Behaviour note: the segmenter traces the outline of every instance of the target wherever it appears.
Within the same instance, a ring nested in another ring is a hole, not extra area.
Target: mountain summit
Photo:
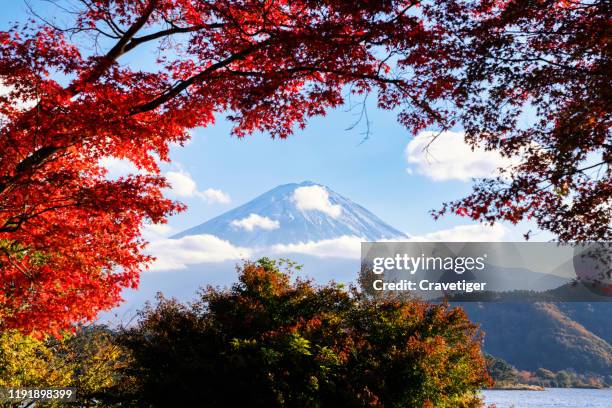
[[[192,235],[209,234],[228,241],[235,245],[257,247],[279,244],[287,244],[337,238],[343,236],[355,236],[371,241],[384,239],[405,238],[405,234],[390,226],[366,209],[332,190],[326,186],[309,181],[281,185],[261,195],[249,202],[197,226],[177,234],[172,238],[179,238]]]

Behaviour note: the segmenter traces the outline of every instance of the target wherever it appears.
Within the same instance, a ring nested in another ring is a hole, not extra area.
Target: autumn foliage
[[[127,373],[135,378],[136,387],[122,396],[124,401],[133,401],[138,406],[199,405],[204,397],[207,406],[294,407],[435,407],[444,408],[475,407],[481,405],[476,390],[489,383],[484,359],[480,352],[480,333],[460,309],[417,301],[382,300],[372,301],[336,285],[316,286],[308,281],[292,281],[289,275],[280,271],[276,262],[263,259],[255,263],[248,263],[239,268],[239,282],[229,289],[207,288],[196,302],[186,305],[162,298],[156,306],[144,311],[137,325],[123,334],[120,343],[132,353],[133,362]]]
[[[59,7],[70,23],[61,27],[47,19],[19,23],[0,33],[0,210],[0,327],[55,333],[76,321],[88,320],[119,302],[121,288],[137,285],[139,272],[147,266],[140,230],[145,222],[159,223],[184,207],[163,197],[164,180],[159,174],[158,161],[168,160],[169,143],[184,143],[191,128],[209,126],[220,113],[234,123],[233,134],[243,137],[259,130],[284,139],[308,120],[344,103],[345,92],[361,95],[375,93],[380,108],[397,111],[399,120],[412,134],[427,127],[442,129],[464,126],[469,140],[512,156],[527,151],[525,162],[508,178],[481,183],[470,198],[443,209],[483,221],[532,219],[563,239],[607,239],[610,231],[610,197],[609,80],[609,4],[605,2],[531,1],[447,1],[424,3],[399,0],[372,1],[170,0],[82,0]],[[107,178],[102,158],[128,159],[146,173],[115,180]],[[519,126],[520,112],[531,106],[537,120],[525,128]],[[594,157],[597,164],[580,166]],[[584,172],[589,169],[600,170],[595,176]]]
[[[111,400],[110,394],[120,383],[124,387],[129,387],[129,378],[123,377],[118,373],[130,363],[129,355],[115,340],[116,334],[103,326],[79,328],[75,334],[67,334],[59,338],[49,336],[44,339],[38,339],[15,330],[3,331],[0,335],[0,388],[58,388],[69,387],[75,389],[75,398],[71,405],[94,407],[101,406],[100,399]],[[20,406],[37,405],[48,407],[60,407],[68,405],[66,401],[53,401],[37,402],[29,400],[12,401],[2,398],[0,407],[5,408]]]

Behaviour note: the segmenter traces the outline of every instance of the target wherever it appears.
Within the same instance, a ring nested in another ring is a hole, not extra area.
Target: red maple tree
[[[234,124],[233,133],[241,137],[260,130],[284,139],[313,116],[344,103],[343,91],[362,94],[376,91],[379,108],[397,110],[399,121],[414,133],[429,126],[447,130],[458,122],[465,127],[468,140],[514,155],[532,139],[550,153],[531,157],[515,173],[517,182],[510,189],[478,187],[473,197],[449,207],[480,220],[536,218],[541,226],[558,233],[564,226],[554,222],[560,217],[573,222],[583,216],[609,227],[610,216],[598,211],[610,195],[610,173],[593,185],[580,182],[580,167],[559,167],[564,163],[578,164],[589,152],[607,149],[603,161],[609,164],[609,88],[596,76],[606,72],[609,45],[601,28],[602,1],[589,6],[571,2],[479,1],[421,3],[417,1],[151,0],[81,0],[58,6],[73,20],[69,27],[58,27],[51,21],[25,23],[0,33],[0,81],[4,89],[0,102],[0,326],[40,332],[55,332],[117,304],[122,287],[137,285],[138,274],[147,264],[140,233],[144,222],[161,222],[184,207],[163,197],[164,178],[160,177],[157,160],[168,160],[169,143],[184,143],[191,128],[210,125],[216,113],[226,113]],[[525,106],[529,96],[541,97],[543,125],[521,133],[507,119],[505,106]],[[575,37],[562,33],[543,43],[510,39],[504,33],[517,25],[524,29],[541,22],[540,30],[550,29],[557,17],[571,25]],[[573,56],[571,60],[538,65],[512,65],[512,54],[524,49]],[[128,160],[149,173],[110,180],[99,160],[109,157]],[[582,212],[559,211],[558,188],[577,193]],[[126,54],[155,57],[141,68],[123,62]],[[588,223],[581,237],[602,236],[602,229]],[[491,52],[509,60],[506,64],[491,64]],[[492,93],[486,102],[476,100],[484,88]],[[555,82],[548,79],[576,70],[576,74]],[[589,40],[588,53],[579,48],[580,38]],[[546,6],[554,5],[554,14],[546,15]],[[554,187],[540,190],[548,179]],[[595,73],[583,78],[582,70]]]
[[[162,197],[165,181],[159,174],[156,159],[167,160],[169,142],[182,143],[188,138],[188,129],[213,123],[215,113],[228,111],[235,135],[242,136],[262,130],[276,137],[286,138],[295,127],[304,127],[306,119],[343,103],[342,90],[350,83],[353,93],[362,94],[377,88],[380,106],[387,109],[401,107],[400,120],[415,132],[431,124],[444,121],[445,111],[433,108],[431,103],[452,93],[452,82],[441,73],[452,68],[453,60],[439,58],[440,27],[425,27],[421,17],[411,12],[415,4],[402,1],[345,2],[275,1],[82,0],[73,14],[74,25],[61,28],[48,21],[41,25],[31,21],[0,33],[0,78],[6,92],[1,96],[0,181],[0,327],[16,327],[31,331],[55,331],[68,327],[71,322],[93,318],[97,312],[117,304],[122,287],[137,285],[139,271],[147,264],[140,232],[144,221],[160,222],[183,207]],[[107,157],[126,159],[150,173],[109,181],[100,160]],[[143,48],[147,55],[157,55],[152,72],[121,63],[121,57]]]
[[[533,220],[540,229],[550,231],[559,241],[610,241],[612,237],[612,140],[610,129],[612,118],[612,26],[611,21],[612,5],[609,1],[491,0],[440,1],[434,13],[464,45],[462,49],[464,64],[457,76],[456,102],[460,122],[465,130],[467,141],[518,159],[516,165],[505,170],[500,177],[480,180],[475,184],[473,193],[461,200],[446,204],[436,215],[449,211],[488,223],[503,220],[515,223],[523,219]]]

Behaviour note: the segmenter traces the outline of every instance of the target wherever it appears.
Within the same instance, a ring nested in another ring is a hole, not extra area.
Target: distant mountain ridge
[[[612,308],[612,302],[534,302],[473,302],[471,303],[451,303],[463,307],[471,320],[479,324],[485,333],[484,348],[486,352],[503,359],[520,369],[532,371],[542,368],[556,371],[569,369],[579,373],[594,373],[612,376],[612,330],[610,329],[609,318]]]
[[[407,235],[389,225],[368,210],[349,199],[337,193],[328,187],[311,181],[306,181],[301,183],[292,183],[279,186],[238,207],[197,226],[182,232],[171,238],[179,238],[194,235],[209,234],[228,241],[235,245],[255,247],[261,247],[278,244],[285,244],[332,239],[344,236],[355,236],[371,241],[398,238],[406,238]],[[300,209],[294,197],[297,189],[305,187],[316,187],[312,192],[319,193],[326,192],[327,204],[332,211],[323,211],[315,209]],[[242,227],[249,221],[258,220],[266,223],[261,227],[254,226],[251,230]]]

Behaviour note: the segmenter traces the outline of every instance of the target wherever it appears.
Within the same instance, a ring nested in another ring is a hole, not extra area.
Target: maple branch
[[[124,54],[128,45],[141,28],[145,25],[157,6],[159,0],[150,0],[142,15],[135,21],[117,42],[91,71],[88,75],[72,84],[67,89],[71,94],[75,94],[81,84],[84,84],[94,82],[102,76],[120,56]]]
[[[366,74],[347,71],[329,69],[315,66],[300,66],[277,71],[276,73],[318,72],[321,73],[328,73],[348,78],[370,80],[383,84],[393,85],[400,89],[411,100],[414,105],[433,117],[442,126],[442,130],[448,130],[449,126],[444,122],[446,122],[442,115],[429,106],[427,103],[418,99],[409,92],[404,81],[400,79],[387,78],[379,75],[379,73],[375,74]],[[269,74],[265,72],[251,71],[239,71],[231,70],[230,72],[237,75],[248,76],[256,76],[263,77]]]
[[[586,167],[580,168],[576,168],[563,173],[559,175],[550,176],[542,181],[551,181],[555,178],[560,179],[569,176],[573,176],[579,173],[583,173],[588,170],[607,165],[609,166],[612,162],[609,160],[605,160],[600,162]],[[548,184],[535,190],[532,194],[536,194],[545,190],[546,190],[556,184],[552,182]]]
[[[222,28],[225,25],[221,23],[217,23],[215,24],[201,25],[185,27],[180,27],[174,26],[168,29],[159,31],[151,34],[145,35],[141,37],[134,37],[124,48],[124,53],[125,53],[142,44],[146,42],[152,41],[156,39],[175,34],[193,32],[198,31],[205,28],[210,29]]]
[[[195,83],[203,79],[214,71],[227,66],[236,61],[242,59],[251,53],[269,44],[269,41],[263,41],[234,54],[227,58],[211,65],[207,68],[199,73],[187,79],[180,82],[161,95],[146,103],[135,107],[130,111],[130,115],[134,115],[153,110],[170,100]]]
[[[5,192],[9,187],[11,182],[17,179],[24,174],[29,174],[38,167],[46,162],[50,157],[61,149],[55,146],[43,146],[16,165],[15,170],[15,175],[11,177],[6,177],[4,181],[0,182],[0,193]]]

